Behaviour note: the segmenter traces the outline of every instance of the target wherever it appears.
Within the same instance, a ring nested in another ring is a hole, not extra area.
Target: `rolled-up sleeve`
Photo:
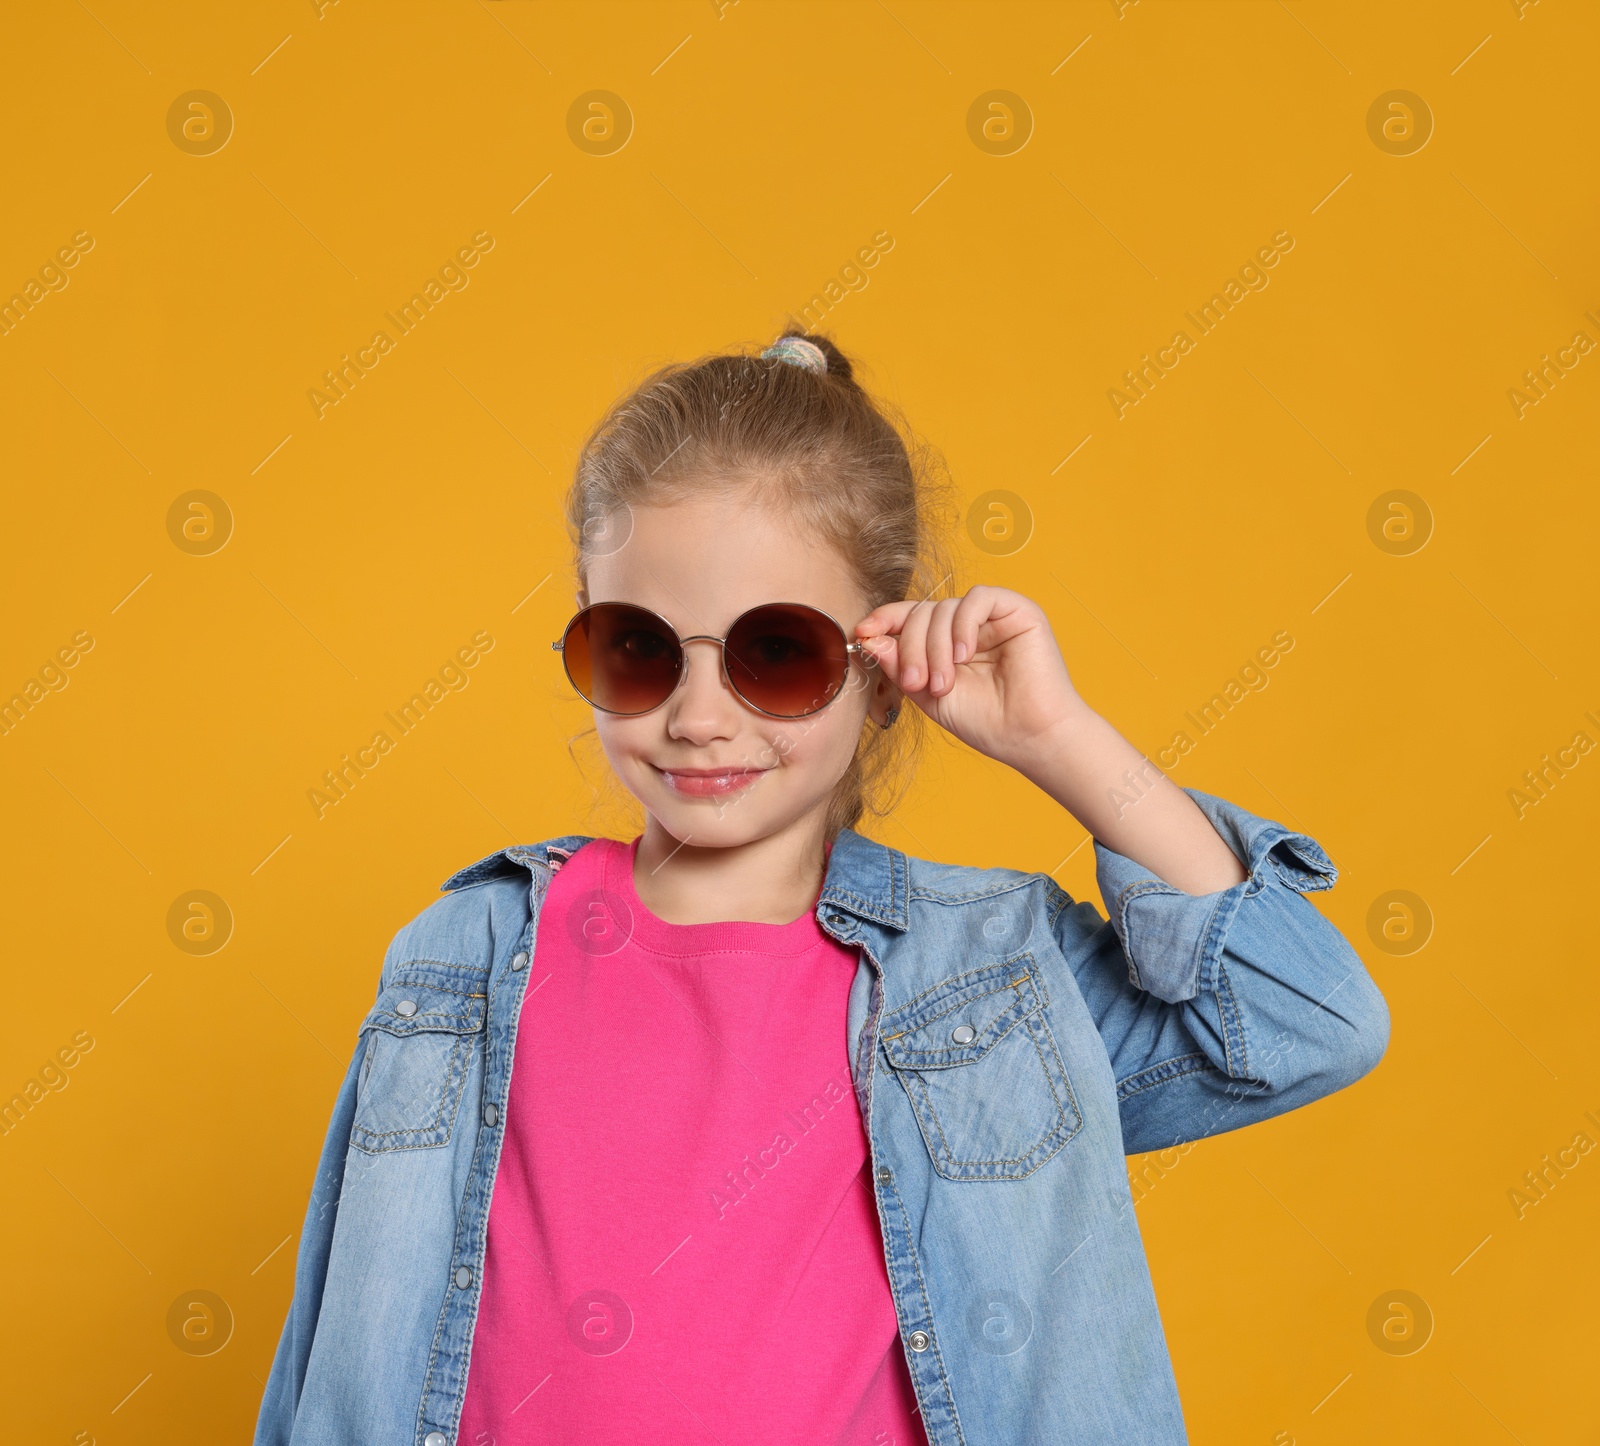
[[[1097,879],[1110,920],[1060,894],[1052,920],[1055,936],[1102,1034],[1115,1076],[1128,1153],[1165,1148],[1285,1112],[1349,1085],[1373,1069],[1387,1048],[1390,1015],[1382,995],[1349,943],[1304,895],[1332,888],[1338,871],[1315,839],[1191,788],[1187,791],[1248,872],[1239,884],[1207,895],[1189,895],[1096,841]]]

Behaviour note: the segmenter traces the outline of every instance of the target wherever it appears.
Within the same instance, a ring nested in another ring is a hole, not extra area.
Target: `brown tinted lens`
[[[765,713],[783,717],[802,717],[819,710],[835,697],[848,675],[847,641],[838,624],[821,611],[799,604],[775,604],[755,609],[738,618],[726,641],[726,665],[730,683],[750,705]]]
[[[664,703],[676,686],[682,654],[678,640],[665,620],[646,610],[621,603],[596,603],[581,611],[571,622],[563,641],[563,661],[571,683],[584,698],[604,711],[625,714],[644,713]]]

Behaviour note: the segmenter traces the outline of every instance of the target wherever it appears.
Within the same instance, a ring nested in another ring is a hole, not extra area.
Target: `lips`
[[[731,768],[723,770],[707,769],[657,770],[666,786],[677,794],[694,797],[720,797],[737,793],[750,786],[768,770],[763,769]]]

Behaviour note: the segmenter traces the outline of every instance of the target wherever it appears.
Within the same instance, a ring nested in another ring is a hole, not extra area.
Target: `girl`
[[[945,576],[926,468],[827,337],[788,332],[759,356],[714,356],[659,371],[610,410],[583,448],[567,510],[576,546],[577,612],[556,644],[616,776],[645,810],[632,842],[572,835],[504,850],[463,871],[392,944],[331,1122],[299,1252],[295,1293],[262,1405],[256,1445],[707,1442],[867,1446],[1183,1443],[1184,1426],[1123,1160],[1277,1115],[1346,1086],[1373,1068],[1388,1043],[1387,1007],[1352,949],[1302,895],[1332,886],[1337,871],[1312,838],[1170,781],[1077,694],[1042,608],[999,586],[932,600]],[[894,792],[924,717],[1031,780],[1092,833],[1107,920],[1042,874],[931,863],[870,840],[853,826]]]

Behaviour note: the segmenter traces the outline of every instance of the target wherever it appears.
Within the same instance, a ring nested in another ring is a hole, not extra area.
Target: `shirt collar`
[[[838,910],[903,931],[909,927],[909,862],[903,853],[867,838],[848,827],[840,830],[834,841],[818,907]]]
[[[903,853],[867,838],[846,827],[834,839],[823,888],[818,900],[818,910],[840,911],[903,931],[909,927],[909,862]],[[593,836],[569,835],[499,850],[455,873],[441,885],[441,891],[450,891],[523,870],[557,867]]]
[[[520,869],[547,868],[556,867],[585,843],[592,841],[591,836],[570,835],[556,837],[531,845],[517,845],[495,852],[456,872],[440,886],[441,891],[452,891],[493,878],[514,875]]]

